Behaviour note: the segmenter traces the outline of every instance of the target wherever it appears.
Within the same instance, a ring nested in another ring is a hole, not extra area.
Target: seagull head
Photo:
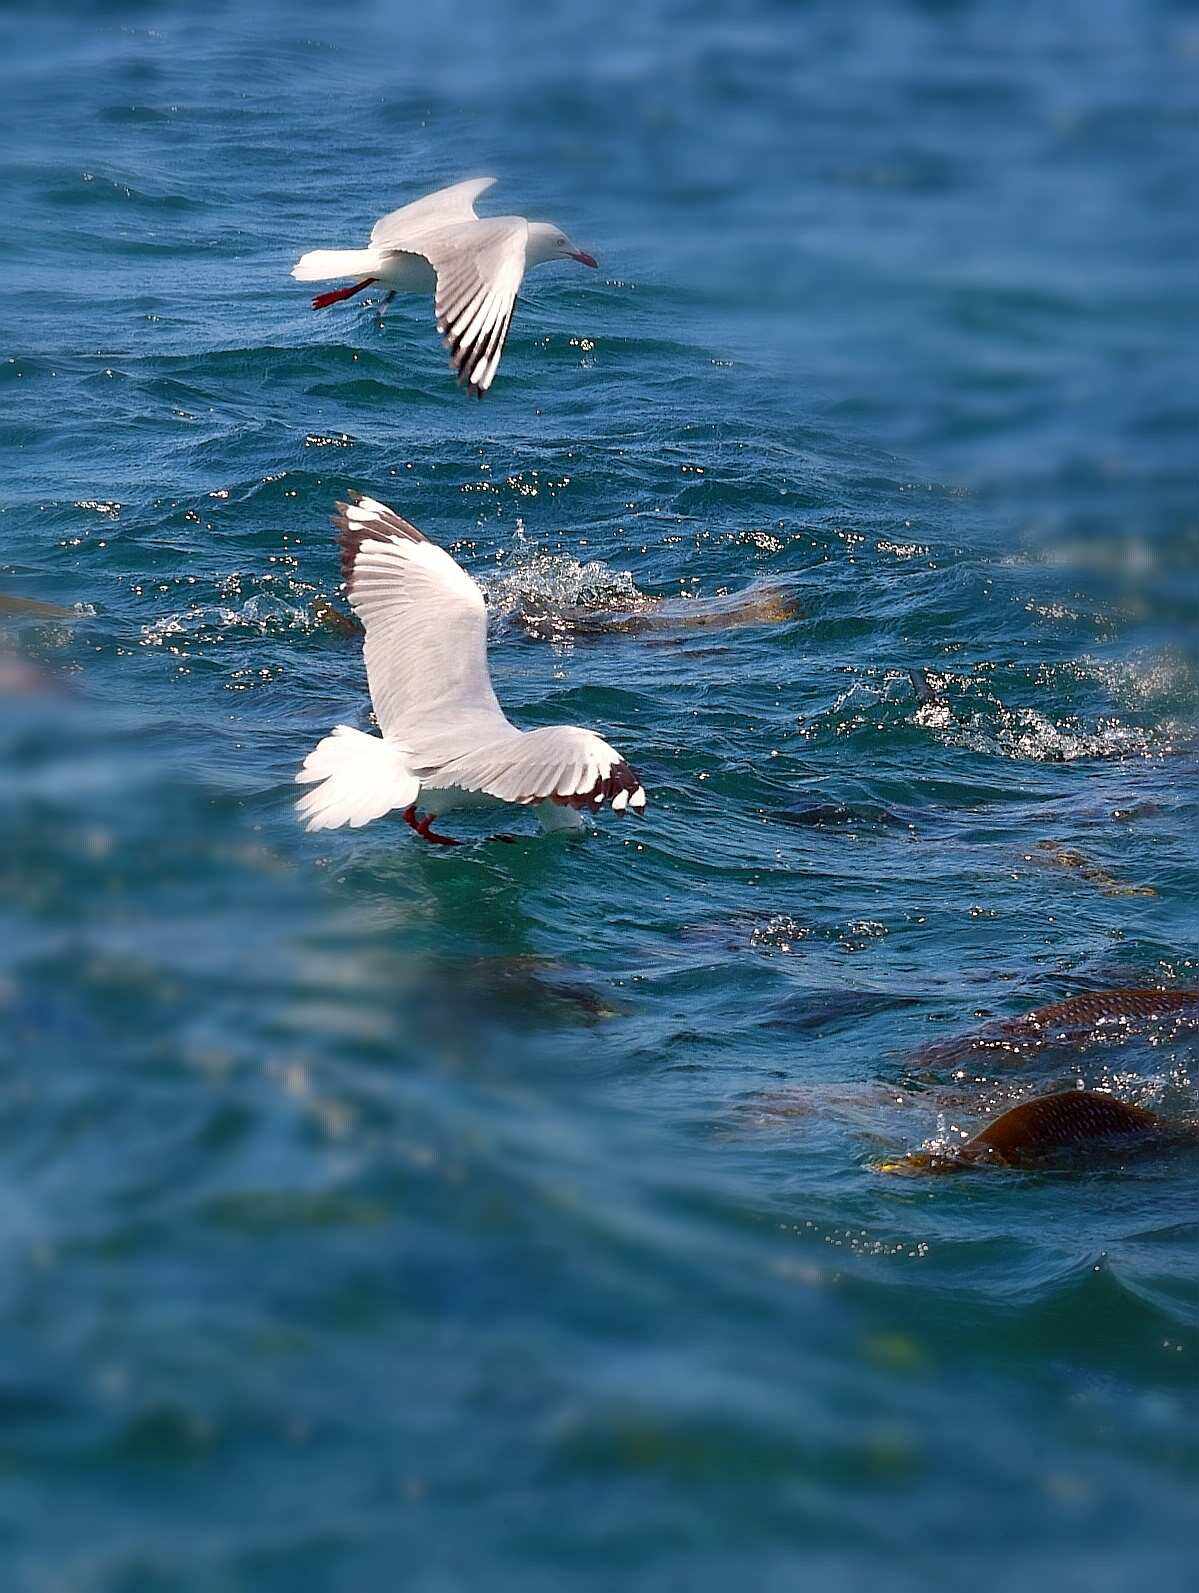
[[[580,249],[557,227],[550,223],[532,222],[529,226],[529,232],[526,251],[526,262],[530,266],[558,259],[572,259],[593,269],[599,264],[590,253]]]

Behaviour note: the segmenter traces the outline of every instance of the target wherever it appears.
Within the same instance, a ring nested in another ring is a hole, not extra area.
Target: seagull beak
[[[598,262],[593,256],[585,251],[579,250],[571,252],[570,257],[584,265],[594,269],[598,267]]]

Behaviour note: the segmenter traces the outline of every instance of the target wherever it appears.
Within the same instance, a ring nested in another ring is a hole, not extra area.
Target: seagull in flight
[[[433,295],[437,327],[450,354],[452,366],[471,394],[481,398],[493,381],[505,343],[517,294],[526,270],[549,261],[571,259],[595,269],[596,258],[575,246],[557,226],[516,216],[479,218],[473,202],[497,181],[493,177],[466,180],[429,195],[388,214],[375,223],[366,249],[318,250],[304,254],[290,272],[293,278],[307,282],[349,277],[359,278],[352,285],[319,294],[311,300],[314,310],[348,299],[377,282],[386,289],[381,316],[399,291]]]
[[[614,812],[642,814],[647,798],[639,778],[620,754],[594,731],[568,725],[521,731],[506,718],[494,693],[487,663],[487,614],[482,591],[451,555],[384,504],[355,493],[349,503],[338,503],[332,523],[338,529],[342,571],[351,604],[365,628],[365,661],[370,694],[381,736],[339,724],[307,757],[295,780],[312,788],[295,805],[309,831],[363,825],[396,809],[425,841],[443,845],[462,844],[431,829],[438,816],[454,808],[504,803],[533,808],[544,830],[583,829],[582,812],[597,813],[607,801]]]

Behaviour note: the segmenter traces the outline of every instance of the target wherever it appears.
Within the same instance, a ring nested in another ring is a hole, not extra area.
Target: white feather
[[[381,270],[386,257],[374,249],[345,249],[341,250],[316,250],[304,254],[292,269],[291,276],[298,281],[321,281],[339,278],[372,275]]]
[[[405,763],[402,749],[393,743],[340,724],[311,751],[295,778],[297,783],[315,785],[295,806],[310,832],[349,825],[356,828],[398,807],[408,807],[419,795],[420,783]]]

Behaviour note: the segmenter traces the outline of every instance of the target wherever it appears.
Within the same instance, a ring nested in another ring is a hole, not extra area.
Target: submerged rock
[[[1043,1165],[1065,1155],[1120,1149],[1155,1149],[1170,1143],[1199,1143],[1199,1126],[1171,1122],[1158,1114],[1098,1091],[1070,1090],[1033,1098],[1005,1111],[958,1148],[915,1151],[897,1159],[876,1164],[879,1171],[897,1174],[956,1171],[976,1166],[1027,1168]]]
[[[855,827],[861,825],[869,825],[896,828],[910,828],[906,821],[882,807],[866,804],[817,803],[797,808],[772,810],[769,816],[776,822],[795,827],[823,828],[828,827]]]
[[[531,640],[557,640],[567,636],[632,635],[655,635],[730,630],[760,625],[786,623],[801,616],[801,610],[792,596],[781,588],[757,585],[738,593],[710,599],[666,599],[638,594],[635,604],[606,601],[557,602],[533,593],[516,605],[512,614]]]
[[[78,612],[50,602],[0,593],[0,616],[26,617],[36,619],[59,620],[72,620],[80,618]]]
[[[1100,1024],[1146,1022],[1180,1012],[1193,1011],[1199,1019],[1199,989],[1163,989],[1130,987],[1110,990],[1085,992],[1032,1011],[1022,1017],[1005,1021],[1003,1028],[1010,1035],[1068,1034],[1082,1029],[1091,1030]]]
[[[975,1032],[926,1046],[917,1053],[917,1061],[924,1069],[956,1065],[983,1054],[1003,1053],[1020,1061],[1050,1046],[1084,1047],[1095,1040],[1130,1037],[1163,1020],[1179,1017],[1199,1023],[1199,989],[1163,990],[1138,986],[1099,991],[1087,991],[1010,1019],[998,1020]]]
[[[356,616],[340,608],[325,597],[316,597],[309,606],[309,615],[314,625],[327,630],[336,635],[347,638],[361,636],[363,632],[363,626]]]
[[[1155,897],[1158,893],[1154,887],[1121,881],[1100,865],[1095,863],[1084,854],[1060,841],[1047,839],[1038,842],[1035,853],[1025,854],[1025,861],[1038,862],[1076,872],[1080,877],[1100,887],[1106,895]]]

